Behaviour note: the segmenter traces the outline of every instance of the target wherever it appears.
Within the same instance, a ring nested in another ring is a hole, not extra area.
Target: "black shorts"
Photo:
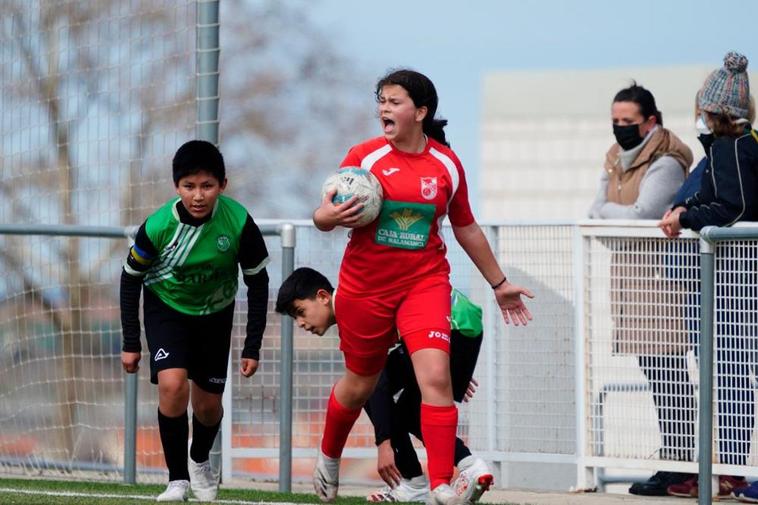
[[[189,377],[196,385],[205,391],[218,394],[223,393],[226,381],[234,310],[234,302],[218,312],[211,314],[198,316],[183,314],[168,306],[148,289],[144,289],[144,314],[146,339],[150,353],[151,383],[158,384],[158,372],[165,369],[176,368],[186,369]]]

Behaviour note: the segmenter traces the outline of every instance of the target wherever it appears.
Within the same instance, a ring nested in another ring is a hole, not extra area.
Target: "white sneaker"
[[[212,471],[209,460],[201,463],[196,463],[190,456],[188,459],[188,468],[190,479],[192,492],[197,500],[202,502],[206,502],[215,500],[218,489],[218,478]]]
[[[474,503],[478,501],[484,492],[490,488],[494,481],[493,475],[489,467],[484,460],[480,458],[476,458],[472,455],[467,457],[460,461],[458,465],[459,473],[458,477],[453,482],[452,486],[457,494],[467,503]]]
[[[185,480],[175,480],[169,482],[166,490],[157,497],[156,501],[160,502],[177,501],[187,501],[188,497],[188,492],[190,485],[189,481]]]
[[[460,496],[456,492],[449,484],[442,484],[437,486],[434,490],[432,490],[426,503],[428,505],[465,505],[467,502]]]
[[[317,460],[313,475],[313,485],[316,493],[322,502],[330,502],[334,501],[337,495],[339,480],[339,472],[340,458],[332,458],[324,455],[319,447]]]
[[[367,497],[367,502],[427,502],[429,495],[428,480],[423,474],[411,479],[401,479],[399,484],[393,488],[386,486],[378,490]]]

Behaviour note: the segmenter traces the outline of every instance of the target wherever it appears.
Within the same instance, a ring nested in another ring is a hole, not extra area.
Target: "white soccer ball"
[[[332,200],[336,205],[342,203],[354,196],[358,196],[358,199],[363,205],[356,227],[366,226],[377,218],[381,210],[383,199],[383,193],[381,185],[374,175],[368,170],[358,167],[343,167],[327,178],[322,187],[322,199],[332,189],[336,189],[337,193]]]

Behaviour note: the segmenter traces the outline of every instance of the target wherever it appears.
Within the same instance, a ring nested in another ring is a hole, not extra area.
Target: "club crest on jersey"
[[[220,235],[217,239],[217,249],[221,252],[225,252],[229,249],[230,245],[230,238],[224,235]]]
[[[437,177],[420,177],[421,191],[421,196],[427,200],[431,200],[435,198],[437,194]]]

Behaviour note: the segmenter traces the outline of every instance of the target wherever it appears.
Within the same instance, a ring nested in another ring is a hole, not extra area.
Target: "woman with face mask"
[[[649,385],[656,410],[661,439],[660,458],[666,460],[691,461],[694,445],[695,409],[692,387],[687,370],[687,334],[683,327],[681,310],[683,295],[680,290],[674,289],[674,282],[660,275],[662,268],[655,256],[647,254],[633,238],[613,250],[611,261],[611,310],[614,324],[612,336],[613,354],[634,356]],[[620,90],[613,99],[611,110],[612,127],[616,141],[606,153],[599,189],[589,213],[592,219],[659,219],[671,205],[675,194],[684,181],[692,159],[692,152],[675,134],[663,127],[661,114],[650,91],[634,83],[630,87]],[[668,486],[688,480],[690,474],[659,471],[648,480],[632,485],[629,492],[640,495],[666,495]]]
[[[699,192],[669,210],[659,224],[665,235],[670,238],[678,236],[682,227],[698,231],[705,226],[729,226],[739,221],[758,221],[758,134],[752,128],[750,122],[751,103],[747,70],[748,59],[739,53],[731,52],[725,56],[724,67],[711,73],[698,94],[698,103],[701,113],[695,123],[709,162]]]
[[[729,226],[739,221],[758,221],[758,133],[750,127],[755,114],[753,101],[750,95],[746,56],[731,51],[724,57],[724,66],[711,73],[698,93],[695,127],[706,154],[702,167],[702,177],[695,191],[681,191],[659,225],[668,238],[677,237],[683,227],[698,231],[705,226]],[[746,465],[754,424],[754,387],[749,376],[755,362],[754,348],[758,327],[755,316],[758,311],[756,287],[756,255],[753,248],[727,245],[718,252],[724,259],[718,268],[726,272],[727,283],[716,286],[716,314],[715,357],[718,423],[718,461],[723,464]],[[714,489],[721,496],[731,495],[745,502],[758,503],[758,483],[748,487],[743,477],[720,476],[718,490]],[[697,477],[693,477],[684,483],[670,486],[667,491],[674,496],[690,497],[698,495]],[[689,306],[699,306],[699,300],[689,302]],[[729,310],[731,306],[740,310]]]
[[[658,110],[652,92],[634,83],[630,87],[620,90],[614,98],[611,110],[613,132],[616,140],[606,154],[599,190],[589,212],[589,217],[595,219],[659,219],[670,206],[677,190],[683,182],[693,159],[691,151],[675,134],[663,127],[662,116]]]

